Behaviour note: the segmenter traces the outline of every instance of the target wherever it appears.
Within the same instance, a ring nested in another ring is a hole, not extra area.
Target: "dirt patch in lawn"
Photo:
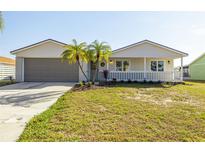
[[[166,92],[161,89],[160,91],[159,91],[155,89],[149,88],[151,89],[144,89],[136,90],[135,92],[131,93],[130,92],[126,93],[121,93],[119,94],[122,98],[130,100],[141,101],[149,103],[151,103],[159,105],[169,106],[177,103],[178,104],[188,104],[198,106],[201,104],[201,100],[198,99],[193,96],[192,96],[187,93],[179,93],[176,91],[166,91]]]

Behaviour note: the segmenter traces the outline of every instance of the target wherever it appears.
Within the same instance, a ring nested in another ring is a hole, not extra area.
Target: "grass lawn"
[[[15,83],[15,81],[11,82],[13,81],[7,80],[0,80],[0,87],[3,86]]]
[[[113,87],[104,88],[84,91],[68,92],[63,96],[49,109],[43,113],[35,117],[27,124],[26,128],[20,137],[18,141],[205,141],[205,83],[189,82],[184,85],[178,85],[172,86],[160,84],[119,84]]]

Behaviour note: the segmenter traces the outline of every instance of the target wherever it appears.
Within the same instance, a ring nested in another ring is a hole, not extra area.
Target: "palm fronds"
[[[79,44],[77,42],[74,38],[72,41],[72,44],[65,45],[64,47],[65,49],[61,55],[62,56],[62,60],[65,61],[66,61],[71,64],[74,63],[78,63],[79,66],[86,79],[88,80],[88,78],[84,71],[83,71],[82,67],[81,62],[85,62],[87,63],[88,61],[86,53],[87,46],[85,42],[83,42]]]

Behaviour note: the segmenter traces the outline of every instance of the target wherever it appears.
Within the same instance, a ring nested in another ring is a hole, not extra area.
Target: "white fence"
[[[11,75],[14,80],[15,78],[15,65],[1,64],[0,65],[0,80],[8,80],[10,77]]]
[[[142,80],[151,81],[171,81],[180,80],[180,71],[176,76],[174,72],[152,72],[136,71],[123,72],[121,71],[110,71],[108,75],[108,80],[111,80],[116,79],[118,81],[124,80],[125,81],[129,80],[134,81],[144,81]],[[103,74],[103,72],[101,72],[102,74],[100,76],[100,80],[102,80],[104,79]]]

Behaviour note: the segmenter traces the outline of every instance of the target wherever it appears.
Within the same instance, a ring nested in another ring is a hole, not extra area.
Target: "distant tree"
[[[0,10],[0,31],[2,31],[4,27],[4,23],[2,15],[2,12]]]
[[[91,80],[94,82],[95,82],[97,74],[98,74],[99,70],[99,63],[102,61],[106,61],[108,63],[110,55],[112,54],[111,47],[105,42],[100,42],[96,40],[95,41],[91,43],[88,47],[88,51],[93,54],[93,60],[96,66],[96,67],[93,79]]]
[[[75,39],[73,39],[72,42],[72,44],[69,44],[65,46],[65,49],[62,54],[62,60],[64,61],[68,61],[68,63],[77,63],[79,66],[83,74],[87,80],[88,82],[88,78],[84,71],[83,72],[82,63],[80,62],[85,62],[87,63],[89,61],[87,55],[87,46],[85,42],[79,43],[79,45]]]

